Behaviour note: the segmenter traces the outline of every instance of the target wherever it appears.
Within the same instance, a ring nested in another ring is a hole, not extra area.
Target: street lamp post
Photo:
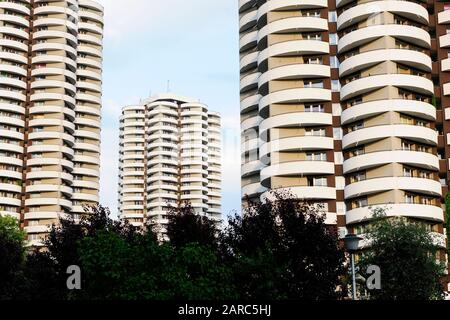
[[[352,282],[352,292],[353,300],[357,300],[356,289],[356,280],[355,259],[355,253],[358,249],[359,241],[363,239],[354,234],[348,234],[344,239],[345,246],[348,252],[350,253],[351,257]]]

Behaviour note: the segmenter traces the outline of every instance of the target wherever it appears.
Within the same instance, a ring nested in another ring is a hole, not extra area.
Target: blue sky
[[[231,211],[240,209],[240,196],[239,85],[238,26],[237,2],[233,0],[99,0],[105,8],[104,70],[103,81],[102,175],[101,180],[101,203],[109,207],[115,215],[117,211],[118,122],[121,106],[138,103],[141,98],[146,98],[150,93],[167,92],[167,81],[170,80],[170,90],[179,94],[198,98],[209,106],[210,110],[222,112],[223,121],[223,214],[228,215]]]

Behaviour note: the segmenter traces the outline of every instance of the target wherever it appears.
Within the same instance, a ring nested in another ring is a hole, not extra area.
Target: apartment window
[[[352,202],[354,208],[360,208],[367,207],[368,205],[368,200],[366,196],[365,198],[363,198],[357,199]]]
[[[330,64],[331,68],[339,68],[340,65],[339,60],[336,56],[331,56],[330,59]]]
[[[406,177],[413,177],[413,170],[410,168],[403,168],[403,176]]]
[[[339,80],[332,80],[331,83],[332,91],[335,92],[340,92],[341,85],[340,84]]]
[[[313,177],[308,179],[308,184],[309,186],[320,187],[325,187],[328,185],[327,182],[327,178],[325,177]]]
[[[323,81],[319,80],[310,80],[308,81],[304,81],[304,87],[307,88],[323,88]]]
[[[31,234],[28,236],[28,240],[31,241],[38,241],[40,240],[40,236],[37,234]]]
[[[322,105],[305,105],[305,112],[318,112],[323,113],[324,111],[324,106]]]
[[[342,128],[333,128],[333,132],[334,140],[342,140],[343,135],[343,131]]]
[[[305,134],[305,136],[317,136],[324,137],[326,134],[326,130],[323,128],[307,128]]]
[[[407,142],[404,142],[403,140],[402,145],[402,150],[408,151],[412,150],[412,144]]]
[[[339,104],[332,104],[332,112],[333,116],[341,116],[342,112],[342,106]]]
[[[307,58],[306,57],[305,63],[308,64],[322,64],[322,58],[319,56],[312,56]]]
[[[337,22],[337,12],[335,11],[329,11],[329,19],[328,17],[329,22]]]
[[[364,147],[363,147],[356,149],[350,152],[350,153],[352,157],[355,156],[363,155],[365,154],[365,150]]]
[[[341,215],[346,213],[346,206],[344,202],[336,202],[336,210],[338,215]]]
[[[335,33],[330,33],[330,45],[337,45],[338,43],[338,35]]]
[[[342,165],[344,161],[344,157],[342,152],[337,152],[334,154],[335,164],[339,165]]]
[[[315,153],[307,153],[307,161],[327,161],[327,156],[326,152],[319,152]]]
[[[322,37],[320,33],[307,33],[309,34],[305,34],[303,38],[309,40],[314,40],[321,41],[322,39]]]
[[[336,179],[336,189],[339,190],[344,190],[345,188],[346,183],[345,182],[345,178],[341,176],[337,176]]]
[[[414,204],[414,198],[415,198],[414,196],[410,194],[406,194],[405,197],[405,203],[410,204]]]

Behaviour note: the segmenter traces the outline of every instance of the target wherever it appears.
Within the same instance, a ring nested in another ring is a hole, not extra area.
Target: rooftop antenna
[[[168,80],[167,83],[167,93],[171,92],[170,91],[170,80]]]

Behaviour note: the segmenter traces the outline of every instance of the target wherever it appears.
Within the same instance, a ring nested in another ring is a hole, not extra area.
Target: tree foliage
[[[375,290],[370,293],[371,299],[380,300],[425,300],[442,299],[443,289],[440,281],[444,275],[445,266],[437,261],[438,248],[432,234],[419,224],[413,223],[403,218],[386,218],[382,212],[376,212],[377,220],[368,233],[368,239],[371,248],[361,257],[360,266],[363,270],[370,265],[380,266],[382,290]]]
[[[248,203],[243,215],[230,217],[224,229],[218,230],[215,223],[206,217],[196,215],[190,205],[171,211],[167,228],[167,241],[161,241],[149,226],[141,231],[128,224],[112,220],[108,209],[101,207],[89,207],[85,216],[79,223],[70,218],[52,227],[46,243],[46,249],[26,253],[24,245],[24,233],[20,231],[17,220],[0,216],[0,299],[79,300],[226,300],[234,299],[253,300],[326,300],[342,298],[341,292],[336,290],[341,284],[340,280],[345,273],[344,263],[345,259],[335,229],[326,225],[320,208],[296,201],[288,194],[273,193],[268,201],[261,203]],[[364,254],[358,265],[362,271],[370,265],[380,266],[382,274],[382,291],[371,291],[371,299],[400,300],[424,300],[442,298],[442,289],[439,282],[444,268],[436,262],[437,247],[431,234],[421,226],[402,219],[388,219],[381,214],[376,214],[376,219],[368,235],[371,246]],[[69,291],[66,286],[67,266],[78,265],[82,271],[82,290]]]
[[[7,216],[4,217],[0,216],[0,299],[12,299],[17,293],[17,285],[22,275],[20,272],[25,262],[25,256],[24,241],[25,235],[20,229],[17,219]]]
[[[339,279],[343,272],[344,254],[340,247],[336,230],[327,226],[319,209],[310,205],[294,200],[290,194],[272,193],[272,200],[268,200],[262,203],[248,203],[248,208],[243,216],[236,216],[230,219],[228,228],[222,235],[222,242],[223,250],[234,271],[237,281],[242,284],[240,294],[243,299],[267,299],[312,300],[337,299],[336,289],[339,284]]]

